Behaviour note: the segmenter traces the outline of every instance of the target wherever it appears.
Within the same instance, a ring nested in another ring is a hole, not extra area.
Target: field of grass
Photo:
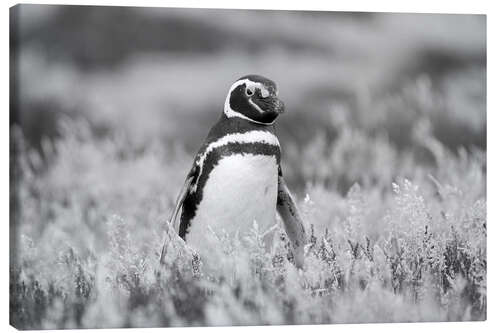
[[[298,153],[302,159],[285,157],[285,171],[300,173],[307,185],[296,193],[307,224],[309,241],[304,271],[296,271],[281,225],[273,231],[260,230],[257,223],[251,233],[239,239],[217,234],[219,245],[212,253],[222,267],[215,272],[204,269],[203,261],[179,243],[171,242],[166,268],[159,265],[159,256],[167,218],[192,158],[177,144],[135,144],[121,135],[97,136],[88,122],[69,119],[60,120],[60,137],[54,141],[44,140],[41,151],[30,149],[23,143],[21,131],[13,127],[15,181],[13,227],[16,232],[11,270],[11,323],[18,328],[40,328],[276,324],[483,320],[486,313],[486,154],[480,149],[460,149],[455,154],[433,137],[431,123],[422,119],[413,126],[413,139],[427,155],[425,163],[418,159],[423,155],[406,150],[399,151],[383,136],[371,136],[344,123],[332,113],[331,127],[339,133],[332,142],[320,133]],[[262,239],[265,232],[275,232],[271,252],[265,251]],[[351,184],[344,195],[338,189]]]

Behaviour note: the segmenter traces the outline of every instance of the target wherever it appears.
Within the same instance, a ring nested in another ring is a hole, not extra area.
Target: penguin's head
[[[237,80],[231,87],[226,98],[224,109],[224,113],[228,118],[235,117],[242,118],[251,122],[266,125],[272,125],[280,113],[284,113],[284,103],[277,98],[277,88],[275,83],[271,80],[259,75],[247,75]]]

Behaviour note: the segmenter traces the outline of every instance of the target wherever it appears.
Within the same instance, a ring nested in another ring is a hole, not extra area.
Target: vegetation
[[[219,246],[208,256],[194,254],[181,242],[170,242],[166,267],[159,266],[159,253],[167,226],[166,221],[192,158],[177,145],[135,144],[120,135],[98,136],[87,122],[67,119],[60,122],[60,138],[43,141],[41,151],[28,148],[19,130],[13,127],[14,165],[18,174],[13,198],[19,205],[15,215],[18,236],[11,268],[11,323],[19,328],[40,328],[276,324],[483,320],[486,313],[486,185],[485,152],[474,148],[451,151],[433,136],[430,122],[420,119],[412,129],[414,144],[427,153],[425,162],[419,159],[422,152],[396,149],[386,137],[369,135],[342,121],[341,111],[333,109],[331,127],[339,133],[332,143],[321,133],[300,151],[301,160],[285,157],[285,170],[297,170],[307,182],[303,195],[299,194],[300,206],[306,220],[310,241],[303,271],[296,271],[283,229],[261,230],[256,222],[249,234],[234,239],[227,235],[217,235]],[[275,233],[271,248],[266,250],[262,237],[269,232]],[[344,195],[340,189],[347,182],[352,184]],[[212,258],[221,266],[212,269]]]

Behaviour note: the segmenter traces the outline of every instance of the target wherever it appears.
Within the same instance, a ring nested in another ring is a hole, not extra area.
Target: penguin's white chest
[[[214,232],[219,233],[225,230],[231,237],[237,232],[244,235],[253,225],[253,220],[257,222],[262,229],[271,227],[275,222],[275,216],[277,199],[278,173],[277,162],[275,156],[245,154],[236,154],[222,158],[211,172],[203,190],[203,196],[186,236],[186,241],[192,246],[198,247],[206,243],[207,234]]]

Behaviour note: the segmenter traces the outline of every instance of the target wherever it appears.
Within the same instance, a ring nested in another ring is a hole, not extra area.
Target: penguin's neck
[[[244,119],[236,117],[228,117],[223,113],[216,124],[212,128],[208,136],[211,141],[231,133],[243,133],[251,131],[265,131],[270,133],[275,134],[275,125],[265,125],[254,123]]]

